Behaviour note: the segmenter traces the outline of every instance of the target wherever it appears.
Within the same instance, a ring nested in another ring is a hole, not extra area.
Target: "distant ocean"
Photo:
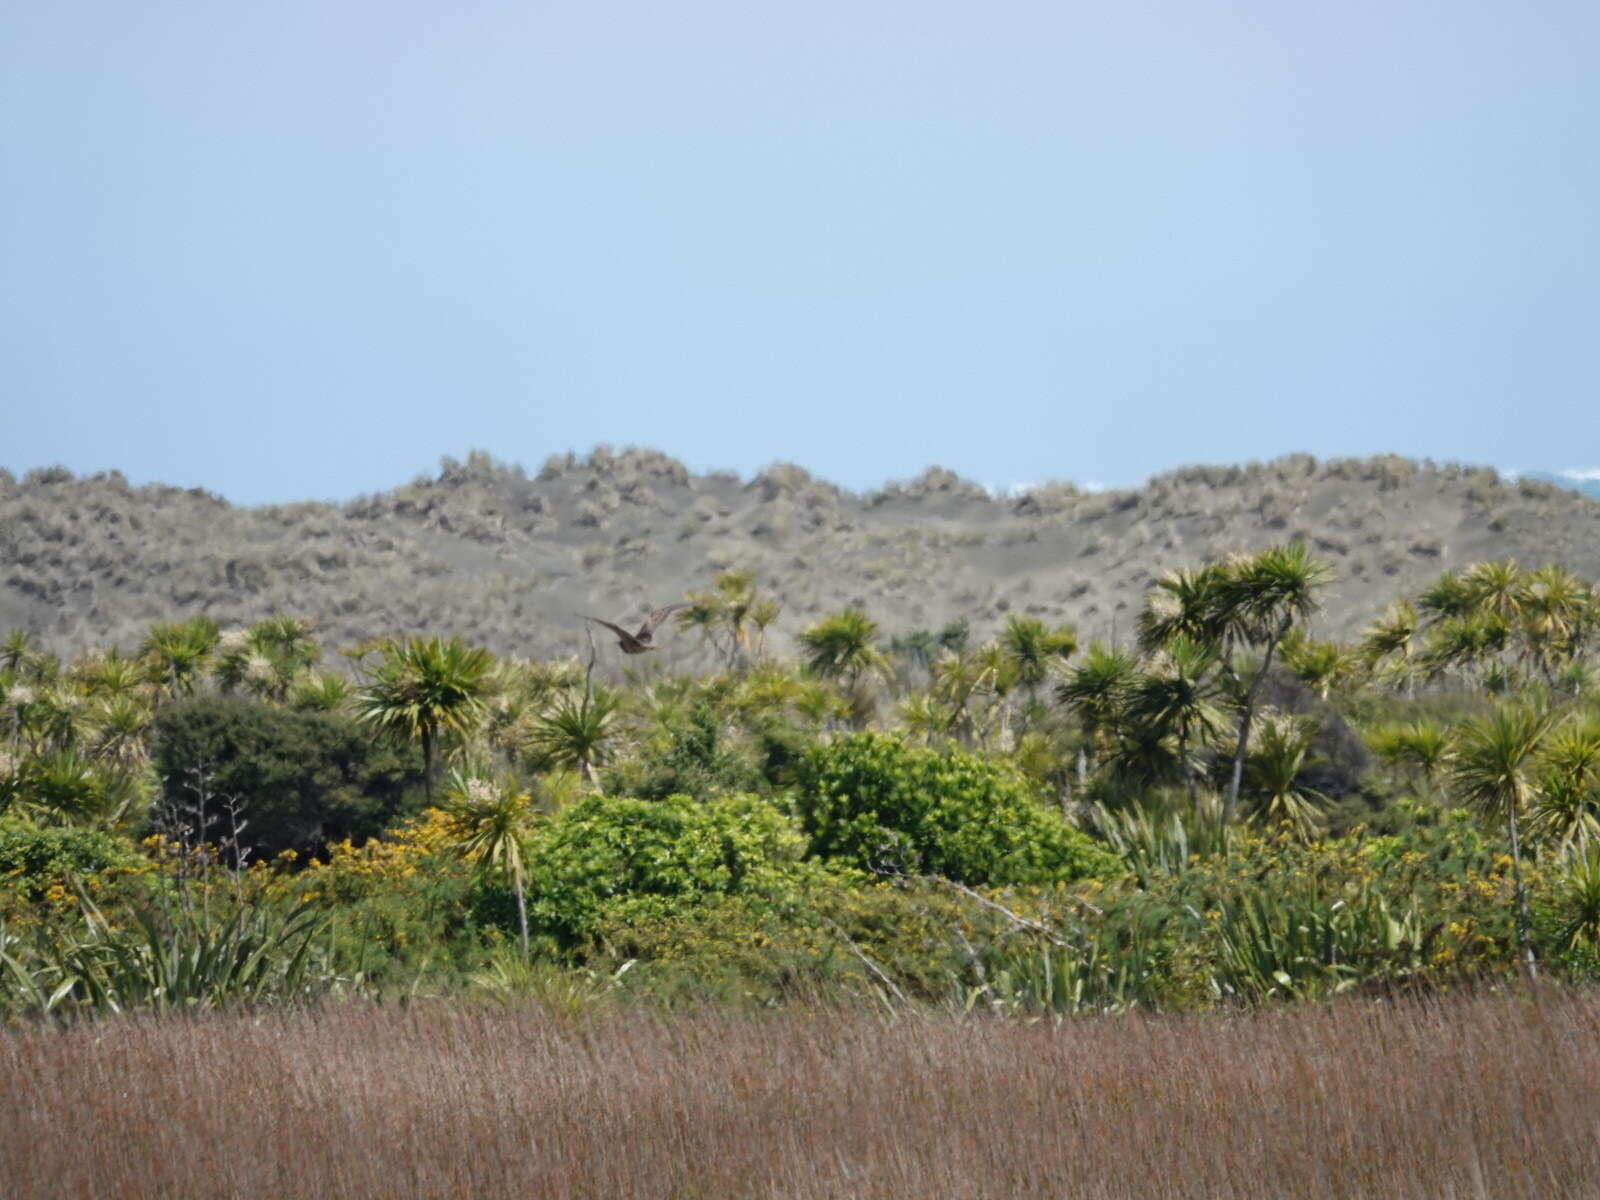
[[[1549,472],[1531,471],[1518,472],[1518,478],[1534,479],[1554,484],[1593,498],[1600,499],[1600,478],[1575,478],[1570,475]]]

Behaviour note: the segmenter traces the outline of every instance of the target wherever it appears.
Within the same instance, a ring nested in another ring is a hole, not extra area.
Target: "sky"
[[[1600,470],[1600,152],[1600,7],[1591,0],[1232,0],[737,3],[276,0],[271,4],[0,0],[0,465],[17,473],[46,464],[208,488],[241,503],[344,498],[397,485],[475,447],[535,469],[548,455],[602,444],[661,448],[696,469],[755,470],[780,459],[859,490],[939,464],[994,487],[1060,479],[1122,487],[1179,464],[1388,452],[1527,470]]]

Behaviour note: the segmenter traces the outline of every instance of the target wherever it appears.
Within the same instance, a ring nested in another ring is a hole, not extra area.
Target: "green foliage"
[[[1556,908],[1561,922],[1556,934],[1556,946],[1559,951],[1568,953],[1586,951],[1592,957],[1600,946],[1600,846],[1591,845],[1570,859],[1560,881]]]
[[[801,764],[798,808],[814,853],[863,870],[935,874],[972,884],[1044,882],[1121,874],[1116,858],[1034,799],[1024,781],[1003,766],[957,750],[942,752],[910,746],[898,738],[865,732],[813,749]]]
[[[1196,1002],[1196,966],[1176,932],[1180,925],[1176,914],[1163,905],[1136,895],[1086,919],[1057,919],[1052,935],[1019,943],[1012,938],[994,939],[983,957],[985,966],[975,981],[962,989],[961,1006],[969,1009],[981,1003],[996,1011],[1026,1015],[1040,1013],[1075,1016],[1093,1013],[1117,1013],[1139,1008],[1155,1011],[1187,1008]]]
[[[1395,911],[1383,896],[1364,891],[1352,898],[1307,894],[1282,895],[1260,890],[1224,902],[1216,921],[1217,962],[1216,983],[1220,994],[1258,1002],[1272,998],[1309,999],[1341,993],[1365,981],[1382,979],[1388,986],[1402,986],[1425,970],[1441,928],[1424,923],[1415,901]]]
[[[414,638],[384,644],[382,658],[359,695],[359,718],[403,743],[418,742],[422,747],[427,783],[431,789],[436,743],[441,734],[463,734],[481,714],[487,674],[493,661],[484,649],[468,646],[458,638]]]
[[[842,679],[853,685],[865,672],[881,669],[886,663],[878,644],[878,625],[859,609],[852,607],[835,613],[808,627],[800,633],[798,640],[805,654],[807,667],[820,677]]]
[[[752,790],[761,778],[738,754],[722,745],[724,740],[715,709],[707,700],[699,700],[682,717],[672,721],[665,731],[665,747],[641,760],[638,767],[607,786],[637,799],[660,800],[677,793],[703,799],[721,793]]]
[[[1001,646],[1008,658],[1018,684],[1031,692],[1037,689],[1048,677],[1052,668],[1067,660],[1078,648],[1078,634],[1069,626],[1051,628],[1038,618],[1013,614],[1008,619],[1001,636]]]
[[[445,808],[455,840],[452,850],[481,873],[497,870],[511,886],[517,902],[518,924],[523,958],[529,956],[529,934],[525,900],[525,863],[522,846],[531,822],[530,798],[512,778],[494,778],[457,772],[452,779]]]
[[[335,980],[313,959],[313,942],[326,918],[306,904],[284,913],[269,907],[240,907],[221,921],[169,924],[147,908],[133,907],[128,925],[112,925],[92,902],[85,900],[81,927],[26,943],[0,928],[0,1010],[41,1016],[207,1008],[305,999],[330,987]]]
[[[1228,825],[1222,820],[1221,804],[1214,796],[1202,796],[1186,809],[1164,809],[1159,805],[1116,810],[1101,803],[1091,804],[1084,816],[1084,824],[1122,858],[1143,887],[1151,887],[1162,875],[1180,876],[1195,860],[1225,854],[1230,842]]]
[[[597,687],[582,696],[567,695],[560,698],[550,710],[536,720],[532,737],[533,745],[546,764],[568,766],[580,770],[591,779],[595,778],[594,765],[603,757],[607,745],[616,732],[616,717],[620,703],[616,695],[606,689]]]
[[[59,750],[32,758],[24,766],[10,791],[10,802],[40,819],[89,822],[110,815],[116,799],[117,789],[114,781],[96,763],[73,750]]]
[[[698,801],[684,795],[653,801],[595,795],[566,808],[535,830],[526,843],[528,916],[533,927],[567,949],[579,948],[608,924],[679,911],[718,895],[760,896],[765,902],[781,905],[792,900],[796,886],[811,873],[800,863],[805,841],[793,822],[769,802],[744,795]]]
[[[1566,724],[1553,730],[1542,750],[1532,830],[1563,851],[1578,841],[1590,841],[1600,836],[1600,721],[1591,718]]]
[[[1293,544],[1167,576],[1152,588],[1135,649],[1096,645],[1077,658],[1072,631],[1017,614],[979,643],[963,621],[895,639],[899,676],[886,674],[876,623],[858,608],[832,614],[802,633],[803,662],[768,658],[761,636],[776,612],[746,572],[724,572],[679,618],[702,629],[727,668],[699,678],[658,673],[593,687],[581,662],[498,661],[456,639],[394,639],[349,651],[360,685],[315,668],[320,652],[306,622],[276,617],[223,634],[206,618],[152,628],[136,659],[105,649],[64,663],[21,636],[0,644],[0,869],[1,1007],[38,1012],[248,1002],[340,989],[466,988],[585,1004],[640,994],[671,1005],[713,999],[766,1004],[800,996],[1056,1013],[1255,1004],[1365,990],[1438,987],[1541,959],[1561,979],[1600,978],[1600,708],[1587,696],[1600,624],[1591,586],[1558,569],[1486,563],[1448,577],[1371,628],[1360,650],[1304,635],[1326,572]],[[438,760],[460,765],[440,808],[430,806]],[[1372,773],[1345,720],[1360,728],[1385,769]],[[430,807],[397,823],[420,791]],[[141,855],[125,838],[155,828]],[[842,722],[878,731],[838,738]]]
[[[155,765],[162,779],[164,799],[171,811],[191,815],[198,840],[220,840],[227,828],[226,805],[234,802],[247,822],[243,841],[262,857],[292,849],[302,854],[320,853],[330,843],[350,838],[359,840],[377,834],[406,809],[407,797],[422,782],[421,766],[413,749],[370,738],[357,722],[334,713],[289,711],[251,699],[200,696],[168,707],[157,720]]]
[[[140,654],[147,664],[151,676],[172,698],[192,694],[201,671],[217,646],[220,635],[216,623],[207,617],[199,616],[181,622],[158,624],[151,627],[140,648]]]
[[[65,885],[76,878],[119,869],[132,869],[142,861],[124,841],[102,831],[68,828],[42,828],[24,821],[0,820],[0,882],[24,888],[29,896],[37,900],[52,886]]]
[[[1320,821],[1317,804],[1325,798],[1303,784],[1302,776],[1313,764],[1311,747],[1316,733],[1315,723],[1283,713],[1268,713],[1263,716],[1257,740],[1246,761],[1247,793],[1264,820],[1287,824],[1304,837],[1317,831]]]

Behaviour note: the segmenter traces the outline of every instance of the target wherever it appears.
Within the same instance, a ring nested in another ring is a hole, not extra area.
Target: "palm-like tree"
[[[1218,675],[1219,661],[1211,648],[1184,635],[1173,636],[1154,657],[1148,670],[1136,678],[1127,695],[1126,712],[1130,720],[1172,736],[1177,744],[1178,758],[1191,807],[1197,802],[1197,788],[1193,750],[1198,743],[1217,736],[1225,719],[1219,701],[1223,690]]]
[[[1521,615],[1526,649],[1524,654],[1543,674],[1547,682],[1553,685],[1560,670],[1581,655],[1588,637],[1600,615],[1597,611],[1596,591],[1590,584],[1560,566],[1550,565],[1534,570],[1527,575]]]
[[[1538,794],[1536,774],[1539,750],[1552,722],[1551,716],[1524,706],[1507,704],[1498,707],[1491,715],[1469,723],[1462,732],[1451,775],[1452,792],[1493,819],[1505,821],[1512,855],[1518,936],[1530,978],[1536,970],[1526,896],[1522,876],[1518,816]]]
[[[252,630],[260,647],[291,670],[310,668],[320,660],[321,650],[315,639],[311,622],[302,618],[283,616],[274,616],[257,623]]]
[[[91,760],[72,750],[57,750],[34,758],[23,766],[19,797],[34,820],[56,824],[84,823],[107,816],[114,803],[114,795],[106,777]]]
[[[1522,618],[1526,596],[1526,581],[1523,573],[1513,559],[1502,562],[1488,561],[1473,564],[1461,577],[1461,586],[1474,612],[1493,614],[1509,624],[1515,624]]]
[[[1318,829],[1319,819],[1316,803],[1324,797],[1300,784],[1300,776],[1314,762],[1311,750],[1316,731],[1314,724],[1288,714],[1276,713],[1262,720],[1257,743],[1248,760],[1248,777],[1251,791],[1263,817],[1268,820],[1290,825],[1303,837],[1310,837]]]
[[[471,863],[481,874],[497,869],[512,886],[517,904],[521,950],[525,962],[530,956],[529,933],[526,903],[526,868],[523,845],[533,822],[530,797],[511,778],[496,779],[459,772],[454,772],[446,796],[446,809],[455,838],[453,849],[459,857]]]
[[[1056,688],[1056,699],[1077,718],[1083,730],[1085,741],[1079,752],[1078,771],[1080,784],[1084,783],[1104,747],[1104,738],[1122,720],[1137,670],[1137,661],[1131,654],[1097,642],[1090,647],[1083,659]]]
[[[568,694],[561,697],[550,710],[535,720],[531,739],[537,750],[551,763],[572,767],[580,771],[596,791],[602,790],[595,765],[602,759],[607,745],[617,732],[615,719],[620,702],[613,692],[597,686],[583,695]]]
[[[1376,729],[1368,737],[1369,747],[1381,760],[1404,769],[1420,782],[1430,795],[1436,794],[1437,784],[1448,765],[1454,749],[1448,729],[1435,719],[1423,717],[1408,723],[1396,723]]]
[[[1493,612],[1484,611],[1446,618],[1429,627],[1419,658],[1420,665],[1431,679],[1450,671],[1477,672],[1482,675],[1491,669],[1504,666],[1500,656],[1512,645],[1513,629],[1505,618]]]
[[[792,709],[807,683],[785,664],[764,663],[758,665],[739,680],[737,691],[730,698],[730,707],[740,720],[752,726],[757,726]],[[685,712],[688,706],[686,701],[680,706]]]
[[[968,743],[977,736],[977,726],[970,707],[973,697],[986,682],[986,666],[979,651],[964,649],[948,652],[931,664],[928,693],[943,711],[945,719],[942,733],[957,733]]]
[[[758,661],[765,655],[767,631],[777,619],[781,611],[781,605],[769,598],[758,598],[751,606],[749,612],[749,620],[756,630],[756,637],[753,655]]]
[[[752,609],[757,602],[757,594],[754,588],[754,573],[747,571],[723,571],[713,582],[720,602],[721,617],[729,637],[729,668],[737,666],[749,648],[749,622]]]
[[[886,662],[878,644],[878,625],[858,608],[848,607],[811,625],[799,634],[799,643],[805,653],[807,668],[823,678],[842,680],[852,689],[865,672],[882,670]]]
[[[978,686],[993,698],[987,717],[980,732],[980,738],[986,745],[990,728],[997,723],[1001,749],[1009,749],[1011,740],[1010,714],[1011,708],[1010,697],[1018,682],[1017,662],[1001,643],[985,643],[973,655],[978,665]]]
[[[690,595],[687,603],[677,612],[676,623],[681,627],[695,630],[719,658],[726,657],[731,653],[720,641],[721,614],[718,600],[714,593],[697,593]]]
[[[1349,681],[1357,666],[1357,660],[1353,654],[1335,642],[1318,640],[1296,635],[1284,639],[1281,649],[1283,662],[1288,671],[1314,692],[1321,700],[1326,701],[1332,692]]]
[[[1035,698],[1039,687],[1049,676],[1053,668],[1066,661],[1078,648],[1078,634],[1069,626],[1050,627],[1038,618],[1013,614],[1009,617],[1000,639],[1000,644],[1011,663],[1017,684]]]
[[[1365,631],[1359,644],[1359,652],[1369,670],[1374,670],[1387,661],[1395,663],[1394,672],[1405,682],[1408,693],[1414,695],[1415,676],[1412,667],[1412,658],[1419,626],[1416,609],[1407,601],[1401,601]]]
[[[199,616],[181,622],[152,625],[140,646],[140,656],[149,663],[152,680],[166,689],[168,696],[174,698],[192,693],[199,677],[218,644],[220,635],[216,623],[207,617]]]
[[[358,697],[358,718],[404,741],[419,741],[424,755],[426,796],[431,805],[436,744],[441,733],[465,732],[482,710],[486,676],[492,661],[486,650],[467,645],[458,638],[411,638],[403,642],[390,642]]]
[[[750,656],[759,657],[764,649],[766,629],[777,619],[780,608],[774,601],[764,597],[754,586],[755,576],[753,572],[741,570],[722,571],[714,580],[712,591],[692,594],[677,619],[680,625],[697,629],[718,654],[724,656],[729,669],[735,669]],[[758,631],[758,639],[752,644],[751,627]]]
[[[23,676],[35,653],[33,637],[25,630],[19,627],[11,629],[0,642],[0,669],[18,676]]]
[[[137,659],[124,657],[115,646],[106,652],[93,655],[75,665],[72,676],[85,695],[107,699],[134,696],[148,687],[148,669],[146,664]]]
[[[943,708],[929,691],[919,691],[903,697],[896,706],[896,714],[909,736],[920,741],[925,745],[930,745],[934,737],[946,728],[947,719]]]
[[[1196,569],[1170,571],[1156,582],[1137,620],[1139,643],[1147,651],[1157,650],[1175,638],[1182,637],[1200,644],[1211,645],[1226,657],[1228,648],[1224,643],[1233,631],[1227,620],[1229,570],[1225,565],[1213,564]]]
[[[19,746],[23,743],[25,735],[31,735],[35,722],[35,714],[39,707],[39,688],[35,685],[7,679],[0,677],[0,684],[4,684],[4,691],[1,697],[8,739]]]
[[[88,727],[88,707],[83,696],[63,679],[52,686],[38,688],[30,714],[30,722],[36,748],[41,750],[47,747],[59,751],[76,749]]]
[[[1600,846],[1591,844],[1570,859],[1561,888],[1566,921],[1558,936],[1559,944],[1565,949],[1576,950],[1584,946],[1593,946],[1600,938]]]
[[[1246,687],[1239,717],[1238,735],[1225,807],[1225,816],[1230,821],[1235,813],[1260,688],[1270,670],[1275,650],[1292,629],[1315,612],[1318,606],[1316,591],[1332,576],[1328,568],[1314,560],[1301,542],[1269,548],[1229,568],[1218,591],[1219,609],[1217,617],[1225,647],[1230,640],[1261,647],[1263,657]]]
[[[1543,748],[1538,795],[1532,824],[1536,832],[1552,841],[1563,853],[1579,840],[1587,841],[1600,835],[1600,723],[1592,719],[1568,724],[1553,730]]]
[[[324,672],[311,671],[302,675],[296,680],[287,697],[291,707],[300,711],[336,712],[344,708],[353,695],[353,689],[344,677]]]
[[[1477,599],[1472,589],[1467,586],[1461,575],[1446,571],[1440,578],[1422,592],[1418,600],[1418,607],[1429,623],[1469,616],[1477,610]]]
[[[815,680],[805,680],[797,688],[793,698],[793,708],[805,721],[814,727],[820,727],[849,716],[851,710],[848,701],[834,688]]]
[[[146,737],[153,715],[148,706],[133,695],[115,694],[96,701],[87,718],[88,734],[86,740],[94,757],[124,770],[131,770],[140,766],[148,759],[149,754]]]

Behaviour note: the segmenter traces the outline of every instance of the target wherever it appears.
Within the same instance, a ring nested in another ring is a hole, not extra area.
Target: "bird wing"
[[[635,635],[623,628],[605,619],[585,614],[585,619],[603,625],[621,638],[632,640]]]
[[[642,639],[650,635],[659,624],[674,612],[692,606],[687,603],[675,603],[657,609],[651,612],[636,636]]]

